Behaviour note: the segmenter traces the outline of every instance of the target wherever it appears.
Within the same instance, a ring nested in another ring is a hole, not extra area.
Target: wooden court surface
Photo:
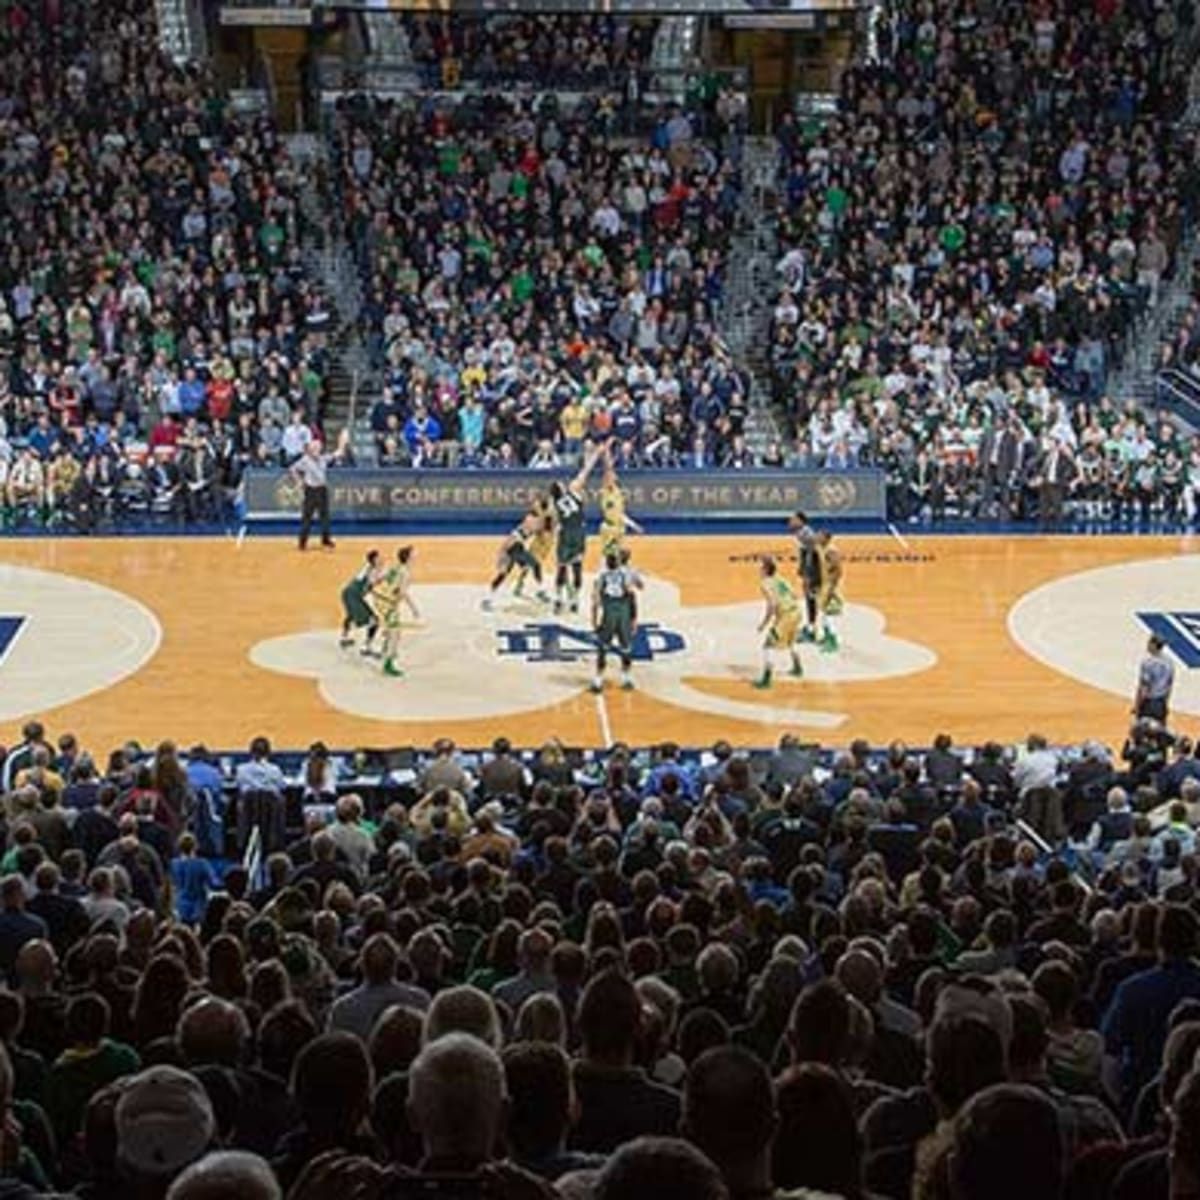
[[[1153,602],[1166,612],[1200,605],[1194,538],[914,537],[839,537],[846,564],[845,596],[850,608],[841,665],[805,648],[813,679],[782,684],[765,696],[748,687],[757,666],[757,552],[790,553],[790,540],[772,535],[634,538],[635,564],[652,579],[678,589],[678,611],[651,589],[643,602],[642,621],[684,626],[696,612],[710,639],[704,654],[689,645],[636,674],[656,684],[629,694],[609,688],[600,704],[586,690],[591,662],[526,662],[518,653],[488,658],[508,633],[555,621],[532,605],[505,607],[492,619],[479,613],[469,652],[452,639],[432,657],[421,657],[454,597],[460,623],[484,593],[498,538],[416,537],[415,590],[425,621],[404,633],[405,679],[388,681],[360,662],[331,666],[369,709],[380,704],[394,713],[386,720],[332,704],[316,678],[258,665],[256,647],[268,643],[288,661],[290,640],[333,663],[340,590],[373,544],[390,554],[397,538],[342,538],[333,552],[300,551],[283,537],[80,539],[7,540],[0,545],[0,613],[28,618],[24,669],[0,656],[0,741],[14,742],[23,716],[39,715],[54,735],[69,728],[98,753],[132,736],[145,744],[166,737],[228,750],[263,732],[279,746],[300,747],[318,738],[335,747],[420,744],[447,733],[463,745],[484,745],[501,732],[524,745],[557,735],[569,744],[673,740],[703,745],[723,736],[740,745],[772,744],[784,730],[839,746],[856,736],[924,745],[943,729],[962,743],[1018,739],[1037,729],[1059,743],[1095,735],[1119,743],[1128,724],[1129,699],[1031,655],[1013,636],[1008,619],[1016,604],[1044,585],[1109,566],[1120,570],[1069,587],[1114,609],[1074,637],[1072,612],[1065,612],[1065,653],[1117,661],[1116,681],[1131,672],[1146,635],[1137,615],[1148,599],[1122,591],[1157,571]],[[116,683],[48,707],[35,662],[49,664],[75,622],[82,659],[110,635],[96,628],[90,600],[20,591],[33,576],[13,567],[101,584],[144,607],[161,628],[161,639],[142,665]],[[505,693],[528,673],[545,672],[554,700],[507,712]],[[908,646],[905,673],[889,675],[881,637]],[[856,647],[851,626],[866,628],[870,609],[885,625]],[[1176,723],[1183,731],[1200,732],[1199,703]],[[42,617],[53,607],[59,625],[41,646]],[[446,716],[469,693],[476,716]],[[1193,689],[1195,672],[1180,664],[1181,691]]]

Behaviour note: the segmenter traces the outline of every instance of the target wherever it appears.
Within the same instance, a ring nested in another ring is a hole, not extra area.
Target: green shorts
[[[605,608],[602,612],[600,626],[597,632],[598,641],[605,646],[614,644],[626,650],[632,643],[632,607],[616,608]]]
[[[557,561],[560,566],[572,564],[583,559],[586,548],[586,534],[571,534],[560,537],[557,543]]]
[[[357,628],[371,624],[374,619],[374,615],[366,603],[362,593],[357,587],[347,586],[342,590],[341,599],[346,618]]]
[[[540,573],[540,565],[526,546],[520,544],[516,544],[507,549],[508,569],[521,568],[526,569],[536,573]]]

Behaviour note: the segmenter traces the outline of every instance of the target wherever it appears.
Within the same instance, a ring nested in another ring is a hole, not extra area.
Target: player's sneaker
[[[793,660],[789,673],[792,678],[802,678],[804,674],[803,666],[799,660]]]
[[[553,610],[556,615],[560,615],[563,611],[563,603],[560,598],[555,600],[553,606]]]
[[[801,631],[799,637],[800,642],[812,644],[816,642],[816,636],[813,630],[806,626]]]
[[[404,673],[391,659],[384,662],[382,669],[384,675],[391,677],[398,678],[403,677]]]
[[[575,615],[579,614],[580,609],[578,601],[573,601],[570,606],[570,612]]]
[[[353,639],[347,636],[339,637],[339,647],[342,649],[350,648],[353,644]]]
[[[548,604],[551,600],[550,594],[543,589],[539,589],[535,594],[537,600],[543,604]]]
[[[382,657],[382,653],[372,646],[368,645],[363,647],[361,653],[362,657],[369,659],[378,659]]]
[[[772,673],[769,669],[764,671],[759,678],[752,681],[751,686],[759,690],[764,690],[769,689],[772,685]]]
[[[593,680],[589,686],[589,690],[594,694],[601,694],[603,691],[603,684],[599,681]]]
[[[492,612],[494,608],[493,602],[490,597],[485,597],[481,602],[481,609],[485,612]]]
[[[839,647],[839,641],[836,635],[831,631],[827,630],[823,635],[820,644],[821,652],[830,653],[837,651]]]
[[[622,680],[620,685],[622,690],[629,691],[634,690],[635,685],[632,679],[628,677],[624,677]]]

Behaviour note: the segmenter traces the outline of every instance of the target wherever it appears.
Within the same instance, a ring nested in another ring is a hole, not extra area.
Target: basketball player
[[[404,546],[397,551],[396,564],[383,573],[371,593],[377,616],[384,630],[383,657],[382,671],[387,676],[402,677],[404,673],[395,662],[400,638],[401,616],[401,606],[407,607],[414,618],[419,619],[420,614],[410,592],[411,580],[411,564],[414,552],[412,546]]]
[[[832,621],[843,612],[844,606],[840,591],[843,574],[843,567],[840,552],[833,544],[833,534],[824,529],[817,537],[816,552],[820,560],[820,590],[817,598],[823,626],[820,647],[823,652],[835,652],[839,646],[839,641]]]
[[[766,607],[758,628],[759,633],[765,632],[762,650],[763,662],[762,675],[751,684],[760,690],[771,687],[773,678],[772,655],[774,651],[787,651],[790,656],[790,675],[798,678],[804,674],[796,643],[801,617],[798,599],[792,586],[780,575],[776,561],[768,558],[762,562],[760,570],[762,594],[766,602]]]
[[[809,523],[805,513],[797,511],[788,522],[796,542],[798,573],[802,582],[807,620],[800,636],[802,641],[812,642],[816,641],[817,597],[820,587],[820,566],[816,551],[817,532]]]
[[[610,553],[622,554],[624,547],[624,540],[627,529],[642,534],[642,529],[625,511],[625,494],[621,489],[611,455],[611,441],[605,447],[600,502],[602,517],[600,532],[602,556],[606,559]]]
[[[534,578],[538,583],[544,577],[555,549],[557,533],[554,509],[548,493],[540,495],[534,502],[530,512],[535,517],[535,529],[528,545],[529,552],[541,569],[541,575]],[[522,566],[514,591],[515,596],[521,596],[528,576],[533,573],[530,567]],[[541,590],[537,598],[545,601],[549,597]]]
[[[582,567],[586,546],[585,503],[585,484],[600,453],[599,447],[592,445],[585,452],[583,462],[577,475],[566,484],[556,481],[550,485],[550,497],[557,516],[557,567],[554,611],[559,614],[563,611],[565,595],[572,613],[579,612],[579,595],[582,589]]]
[[[518,524],[505,538],[501,545],[496,562],[496,572],[490,584],[489,593],[482,603],[483,611],[492,611],[494,604],[494,596],[513,570],[519,568],[532,574],[539,589],[537,595],[540,600],[547,601],[550,597],[541,589],[542,579],[542,569],[540,563],[530,550],[530,546],[537,533],[542,519],[535,508],[526,513]]]
[[[620,553],[611,552],[606,555],[604,568],[598,574],[593,585],[592,613],[593,625],[597,639],[596,672],[591,687],[594,693],[602,693],[608,652],[614,646],[620,657],[622,670],[621,687],[626,690],[634,688],[631,674],[633,637],[636,631],[636,589],[642,585],[632,569],[623,564]]]
[[[344,614],[339,645],[344,649],[353,645],[352,630],[366,627],[366,633],[362,653],[366,657],[372,656],[372,645],[379,626],[374,613],[368,603],[367,598],[379,577],[379,550],[371,549],[367,554],[364,564],[342,590],[341,599]]]

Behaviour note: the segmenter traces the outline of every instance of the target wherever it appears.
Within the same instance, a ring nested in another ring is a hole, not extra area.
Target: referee
[[[1138,718],[1150,718],[1164,725],[1167,720],[1169,700],[1173,686],[1175,672],[1174,665],[1164,653],[1165,643],[1158,635],[1152,635],[1147,642],[1147,653],[1140,664],[1133,711]]]
[[[322,545],[327,548],[334,548],[330,530],[330,511],[327,473],[329,464],[342,458],[346,434],[344,430],[337,450],[331,455],[322,454],[322,443],[316,437],[306,445],[304,452],[291,468],[293,474],[303,486],[303,493],[299,539],[299,549],[305,551],[314,517],[320,520]]]

